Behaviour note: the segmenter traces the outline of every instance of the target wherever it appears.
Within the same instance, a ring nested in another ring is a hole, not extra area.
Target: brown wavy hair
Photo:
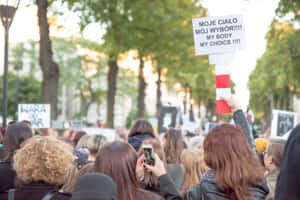
[[[181,155],[181,159],[184,176],[183,194],[184,194],[192,187],[199,183],[204,172],[208,170],[209,169],[206,164],[204,160],[204,154],[202,150],[193,150],[187,149],[183,151]]]
[[[155,134],[152,126],[148,121],[143,119],[138,119],[140,120],[136,120],[132,125],[130,129],[129,135],[128,136],[130,137],[141,134],[146,134],[152,136],[154,138],[155,138]]]
[[[129,144],[124,142],[117,141],[110,143],[108,143],[105,145],[98,151],[94,167],[94,171],[97,173],[103,173],[109,176],[113,179],[117,186],[118,194],[118,200],[138,200],[143,199],[148,200],[153,199],[156,195],[148,191],[142,190],[136,176],[136,168],[138,156],[136,150]]]
[[[144,140],[138,152],[139,157],[140,156],[143,154],[143,150],[142,145],[145,144],[151,144],[153,148],[153,150],[159,157],[164,163],[166,167],[166,163],[165,154],[161,145],[157,139],[146,139],[148,140]],[[146,187],[154,188],[158,188],[159,186],[158,182],[157,177],[156,177],[151,173],[147,172],[147,170],[144,170],[144,178],[143,182],[148,186]]]
[[[258,158],[252,150],[243,131],[239,128],[228,124],[224,124],[215,127],[209,132],[204,141],[204,159],[206,163],[213,171],[215,175],[218,187],[232,199],[244,200],[249,199],[251,195],[248,190],[250,186],[254,186],[257,182],[262,182],[264,178],[264,170]]]
[[[26,141],[21,149],[17,150],[13,158],[13,166],[16,171],[17,175],[21,182],[26,184],[39,181],[54,185],[59,185],[63,184],[67,177],[68,173],[72,166],[73,160],[72,147],[66,143],[52,136],[34,136]]]
[[[178,129],[177,129],[172,128],[168,129],[165,135],[165,139],[166,139],[164,146],[164,150],[166,158],[167,163],[170,164],[180,164],[181,162],[181,154],[184,149],[184,142],[183,137],[180,130]]]

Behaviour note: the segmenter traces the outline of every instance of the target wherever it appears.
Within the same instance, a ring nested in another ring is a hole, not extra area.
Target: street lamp
[[[17,9],[18,9],[20,2],[20,0],[0,0],[0,15],[2,23],[5,33],[4,60],[3,89],[2,113],[2,127],[6,127],[7,107],[7,99],[8,79],[8,47],[9,33],[9,29],[12,23],[15,14]]]

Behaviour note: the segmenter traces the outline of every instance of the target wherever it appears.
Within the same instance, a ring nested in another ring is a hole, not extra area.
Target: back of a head
[[[133,200],[136,195],[137,188],[139,188],[139,184],[137,180],[135,171],[138,157],[136,152],[130,144],[123,142],[112,142],[105,145],[99,150],[97,154],[94,168],[95,172],[99,173],[103,173],[109,176],[114,180],[117,185],[118,189],[118,200]]]
[[[133,124],[130,129],[129,135],[127,136],[131,137],[133,136],[142,134],[143,135],[149,135],[153,137],[154,139],[155,137],[154,131],[152,126],[147,120],[141,119],[140,120],[136,120]]]
[[[80,177],[79,178],[76,183],[73,191],[71,200],[117,200],[117,187],[115,183],[110,177],[105,175],[106,174],[98,173],[90,173],[84,175]]]
[[[89,139],[91,136],[92,135],[87,135],[87,134],[83,136],[82,136],[76,145],[76,149],[85,148],[87,148],[87,144]]]
[[[6,152],[5,160],[10,160],[14,154],[16,150],[20,148],[22,143],[29,138],[31,138],[33,135],[31,128],[26,124],[17,122],[18,123],[14,123],[8,126],[6,132],[4,139],[4,144],[5,154]]]
[[[204,150],[203,149],[204,136],[203,135],[199,135],[199,136],[194,137],[189,140],[188,147],[189,149],[198,150],[196,149],[200,150]]]
[[[284,148],[286,141],[282,139],[270,139],[269,142],[268,146],[266,150],[266,154],[272,157],[272,161],[273,161],[277,168],[280,168],[281,160],[282,162],[283,156]]]
[[[105,136],[101,135],[94,135],[89,137],[86,144],[90,154],[94,156],[95,156],[100,148],[104,146],[107,142],[107,140]]]
[[[76,131],[72,136],[72,140],[75,144],[75,147],[81,138],[82,137],[87,134],[86,132],[82,131]]]
[[[252,150],[243,131],[239,128],[228,124],[224,124],[215,127],[209,132],[204,141],[204,159],[208,167],[212,169],[215,174],[218,187],[223,191],[231,191],[227,193],[233,199],[245,200],[249,198],[250,194],[248,191],[248,186],[255,185],[259,182],[263,181],[264,177],[264,170],[257,157]]]
[[[275,200],[284,200],[282,199],[295,200],[300,199],[299,181],[300,177],[300,162],[299,158],[300,152],[300,125],[299,125],[294,129],[293,129],[287,141],[284,149],[283,158],[280,167],[280,172],[277,181],[275,196]]]
[[[181,155],[181,161],[183,169],[184,175],[184,193],[193,186],[200,182],[200,180],[205,171],[209,170],[208,169],[207,165],[205,164],[203,151],[199,150],[184,149]]]
[[[182,135],[180,130],[172,128],[168,129],[165,135],[164,152],[165,152],[166,160],[168,164],[178,164],[182,161],[180,161],[181,154],[184,149],[184,143]]]
[[[21,149],[17,150],[13,158],[13,165],[18,177],[22,183],[28,184],[34,182],[39,182],[41,181],[53,185],[60,185],[64,183],[67,177],[68,173],[72,166],[73,158],[72,151],[72,147],[66,143],[52,136],[34,136],[26,141]]]

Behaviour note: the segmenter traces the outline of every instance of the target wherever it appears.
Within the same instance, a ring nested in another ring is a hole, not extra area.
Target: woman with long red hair
[[[265,183],[263,183],[264,177],[264,170],[259,161],[258,158],[252,150],[245,135],[240,128],[228,124],[224,124],[216,127],[211,130],[206,137],[204,143],[204,158],[205,162],[210,169],[202,177],[200,183],[190,189],[185,195],[185,200],[204,199],[219,199],[226,200],[224,199],[237,200],[263,200],[268,193],[268,189]]]

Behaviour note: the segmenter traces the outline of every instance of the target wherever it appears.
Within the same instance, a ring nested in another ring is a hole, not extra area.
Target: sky
[[[203,0],[202,3],[204,7],[208,8],[209,16],[220,16],[238,14],[242,14],[244,17],[245,28],[246,48],[243,50],[235,53],[235,56],[230,65],[231,77],[236,85],[236,94],[242,105],[245,109],[247,107],[249,98],[249,92],[247,88],[248,78],[251,72],[255,67],[256,61],[263,53],[265,51],[266,43],[264,37],[272,20],[275,15],[275,10],[278,4],[279,0]],[[36,7],[26,7],[30,0],[23,0],[13,22],[10,32],[10,42],[11,44],[32,39],[39,39],[39,34],[36,16]],[[78,19],[75,14],[68,12],[59,23],[63,23],[68,29],[61,31],[51,31],[51,35],[63,37],[79,32]],[[101,37],[100,36],[103,31],[97,24],[92,24],[83,33],[84,37],[92,40],[101,41]],[[4,55],[3,51],[4,43],[4,32],[2,27],[0,27],[0,73],[3,73],[3,59]],[[192,30],[192,23],[191,25],[191,32]]]

